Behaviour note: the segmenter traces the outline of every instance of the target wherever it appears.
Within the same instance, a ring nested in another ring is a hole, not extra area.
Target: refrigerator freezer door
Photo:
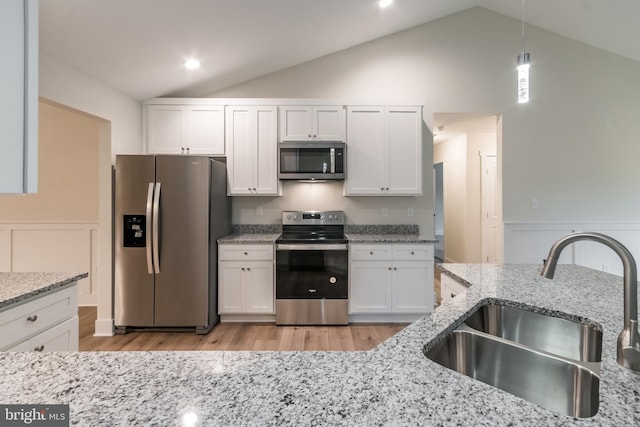
[[[188,156],[156,156],[156,187],[159,183],[162,189],[159,200],[158,221],[158,252],[157,267],[161,273],[155,274],[155,327],[206,326],[209,322],[209,219],[210,159],[206,157]]]
[[[149,236],[148,230],[152,219],[146,216],[147,199],[149,184],[155,182],[155,157],[147,156],[124,155],[116,157],[115,186],[115,200],[114,223],[115,228],[114,245],[115,264],[114,269],[114,320],[116,326],[153,326],[154,322],[153,304],[154,298],[154,276],[148,272],[147,263],[147,242],[144,246],[132,247],[125,247],[124,238],[126,228],[124,223],[125,215],[132,216],[146,217],[146,228],[139,231]]]

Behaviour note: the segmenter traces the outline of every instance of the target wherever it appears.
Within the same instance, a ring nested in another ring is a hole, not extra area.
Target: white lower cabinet
[[[351,262],[350,267],[350,313],[355,314],[365,313],[394,314],[400,313],[417,314],[429,313],[433,310],[434,304],[433,271],[433,244],[381,244],[371,245],[351,244],[350,249]]]
[[[37,297],[25,303],[0,312],[0,350],[7,351],[79,351],[77,304],[77,284],[69,287]]]
[[[218,310],[219,314],[274,314],[274,280],[273,245],[221,245],[219,252],[219,287]]]
[[[441,286],[441,298],[443,303],[448,301],[454,298],[454,297],[467,291],[467,287],[449,276],[442,274],[440,280]]]

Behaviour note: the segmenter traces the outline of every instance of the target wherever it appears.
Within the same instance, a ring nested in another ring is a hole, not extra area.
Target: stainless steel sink
[[[556,412],[569,416],[583,418],[594,416],[599,408],[600,363],[601,357],[602,333],[593,326],[570,321],[497,304],[489,304],[480,307],[459,327],[438,341],[427,343],[424,352],[427,358],[443,366]]]
[[[487,304],[479,307],[465,322],[466,325],[483,332],[519,343],[529,347],[580,361],[597,362],[601,361],[602,343],[602,332],[592,325],[586,325],[578,322],[550,316],[514,307],[495,304]]]

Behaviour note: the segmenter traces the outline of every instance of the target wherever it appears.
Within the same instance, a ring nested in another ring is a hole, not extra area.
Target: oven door
[[[346,244],[277,244],[276,249],[276,299],[348,299],[348,250]]]

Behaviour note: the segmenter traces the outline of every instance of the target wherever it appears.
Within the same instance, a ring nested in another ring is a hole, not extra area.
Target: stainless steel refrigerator
[[[227,195],[226,166],[223,160],[199,156],[147,155],[117,155],[115,169],[114,230],[114,313],[116,333],[142,329],[194,329],[196,333],[206,334],[218,322],[217,307],[217,239],[231,232],[231,202]]]

